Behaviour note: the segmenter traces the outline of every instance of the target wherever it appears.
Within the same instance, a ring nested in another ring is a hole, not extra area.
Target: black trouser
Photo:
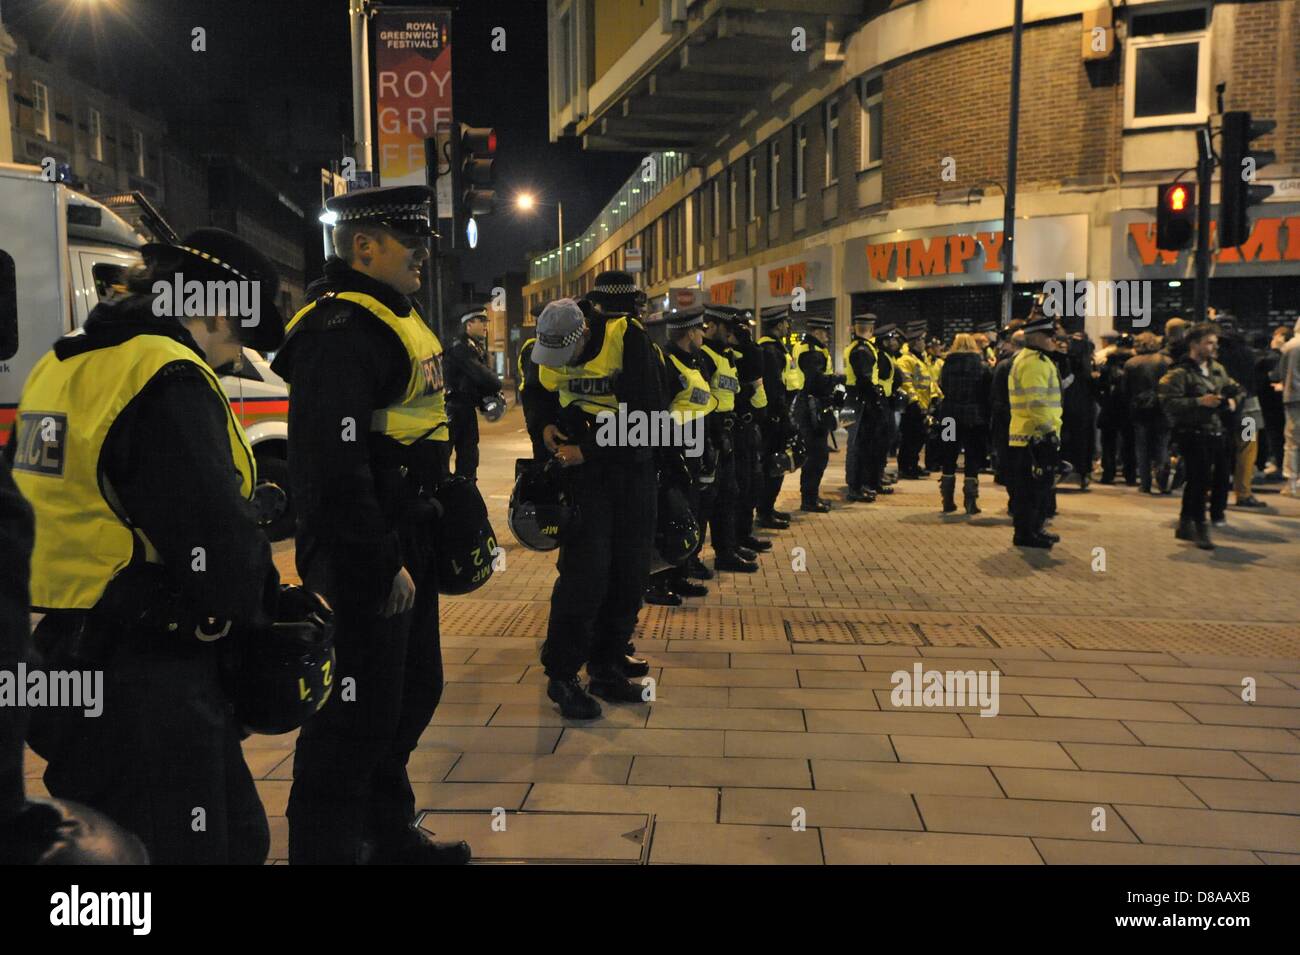
[[[926,439],[925,410],[915,403],[908,403],[903,410],[900,427],[898,463],[900,473],[914,473],[920,470],[920,455]]]
[[[1061,458],[1071,463],[1076,471],[1083,476],[1090,476],[1092,472],[1095,447],[1095,417],[1090,408],[1081,409],[1072,407],[1064,411],[1061,435]]]
[[[1005,415],[989,423],[988,430],[989,440],[988,444],[990,456],[993,463],[995,482],[1010,487],[1010,482],[1008,469],[1009,465],[1008,442],[1009,420]]]
[[[1222,519],[1225,513],[1233,466],[1231,446],[1224,435],[1210,435],[1199,432],[1179,431],[1176,436],[1184,459],[1186,477],[1180,515],[1181,519],[1205,523],[1207,500],[1211,520]]]
[[[1170,433],[1167,425],[1162,416],[1154,415],[1136,418],[1134,422],[1134,444],[1139,486],[1142,491],[1147,492],[1151,491],[1153,473],[1159,474],[1161,469],[1168,467]]]
[[[879,490],[882,485],[890,449],[895,439],[897,430],[892,405],[887,402],[876,410],[874,416],[874,428],[869,440],[869,444],[864,447],[862,466],[864,470],[863,486],[873,490]]]
[[[986,430],[983,424],[965,424],[955,423],[954,441],[938,441],[938,452],[943,475],[955,475],[958,455],[964,451],[964,476],[977,478],[984,465],[986,454]]]
[[[714,481],[702,491],[701,506],[702,520],[701,533],[706,523],[710,532],[710,539],[715,555],[728,555],[734,552],[736,545],[736,513],[738,490],[736,470],[734,419],[731,414],[713,413],[707,418],[713,429],[710,433],[710,443],[717,448],[717,460]]]
[[[1133,483],[1136,479],[1136,461],[1134,428],[1132,419],[1127,416],[1107,416],[1101,427],[1102,482],[1114,481],[1117,470],[1121,468],[1126,482]]]
[[[800,475],[801,501],[806,504],[816,502],[819,498],[820,485],[829,460],[828,434],[825,430],[816,426],[808,426],[803,431],[803,436],[806,446],[806,457]]]
[[[1009,488],[1016,537],[1028,537],[1040,531],[1049,513],[1054,475],[1048,470],[1040,477],[1035,477],[1032,472],[1033,460],[1027,447],[1009,446],[1007,451]]]
[[[653,462],[622,459],[589,461],[566,472],[571,491],[581,508],[579,523],[560,548],[557,564],[559,575],[553,587],[546,639],[540,659],[548,676],[560,679],[572,678],[582,666],[614,666],[622,660],[636,624],[651,566],[657,504],[656,477]]]
[[[102,713],[88,718],[82,708],[40,707],[33,710],[29,738],[34,749],[49,762],[43,779],[52,796],[84,803],[140,837],[154,864],[263,864],[269,849],[268,822],[240,747],[241,732],[222,688],[218,665],[219,645],[180,640],[174,635],[116,634],[109,639],[106,659],[81,661],[67,655],[75,621],[71,618],[45,617],[34,635],[42,666],[49,669],[94,669],[103,671]]]
[[[858,398],[852,403],[855,413],[853,422],[846,428],[845,479],[846,485],[851,489],[858,488],[860,480],[860,464],[861,448],[860,437],[863,418],[865,413],[862,400]]]
[[[410,528],[402,534],[404,563],[416,587],[413,609],[392,618],[336,613],[336,686],[324,708],[301,729],[296,746],[293,781],[288,806],[290,863],[294,864],[355,864],[363,841],[370,841],[380,854],[396,851],[414,840],[410,829],[415,820],[415,801],[405,765],[431,719],[443,689],[436,568],[430,555],[422,552]]]
[[[846,481],[851,489],[857,489],[865,487],[876,487],[873,469],[876,460],[875,453],[880,437],[882,411],[874,404],[862,404],[859,409],[858,416],[850,442],[850,452],[853,462],[851,467],[846,467]]]
[[[735,537],[737,541],[753,536],[754,514],[762,473],[760,469],[761,458],[759,436],[755,423],[737,420],[734,430],[735,466],[737,490],[735,513]]]
[[[477,410],[473,405],[448,401],[446,406],[449,420],[450,443],[455,455],[454,474],[476,482],[479,461],[479,431]]]
[[[785,447],[789,424],[783,419],[769,420],[763,425],[763,455],[760,464],[759,489],[757,495],[757,511],[762,516],[771,516],[773,512],[784,481],[784,472],[773,475],[767,474],[767,463],[770,456],[780,453]]]

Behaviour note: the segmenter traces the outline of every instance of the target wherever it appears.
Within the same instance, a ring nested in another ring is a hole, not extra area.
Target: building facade
[[[601,269],[640,261],[640,279],[653,300],[680,286],[704,289],[712,300],[759,308],[790,304],[836,319],[836,340],[846,340],[850,315],[865,311],[947,335],[1000,317],[1012,3],[954,0],[770,0],[762,8],[725,0],[550,0],[551,137],[580,136],[586,148],[638,150],[650,158],[624,188],[647,192],[638,209],[616,221],[604,213],[585,235],[565,247],[564,293],[581,293]],[[1026,0],[1023,42],[1014,277],[1018,314],[1046,281],[1132,282],[1147,314],[1098,307],[1071,322],[1095,335],[1112,327],[1139,329],[1192,310],[1192,253],[1162,253],[1154,247],[1156,188],[1166,181],[1195,179],[1197,130],[1222,107],[1276,120],[1278,128],[1256,144],[1278,155],[1257,177],[1276,192],[1253,212],[1254,230],[1246,245],[1217,251],[1212,268],[1210,303],[1255,328],[1293,321],[1300,312],[1300,4],[1292,0],[1249,2],[1131,2],[1119,9],[1091,0]],[[533,257],[524,294],[530,306],[560,293],[558,252]]]

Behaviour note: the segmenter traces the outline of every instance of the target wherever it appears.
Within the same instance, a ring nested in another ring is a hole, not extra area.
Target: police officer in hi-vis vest
[[[877,360],[875,376],[880,404],[876,430],[871,440],[870,452],[865,462],[866,473],[865,486],[878,495],[893,493],[892,483],[885,474],[888,457],[898,435],[897,411],[902,397],[901,376],[896,362],[902,346],[902,338],[895,323],[885,323],[877,326],[873,342]]]
[[[856,421],[848,428],[846,460],[847,499],[856,502],[875,502],[876,494],[868,473],[879,430],[884,404],[877,378],[877,350],[872,339],[877,318],[873,313],[863,313],[853,317],[851,322],[852,338],[844,350],[843,365],[848,390],[857,410]]]
[[[702,348],[701,365],[709,382],[710,389],[718,407],[706,420],[710,440],[718,451],[715,478],[704,497],[703,506],[715,555],[714,569],[719,572],[757,573],[756,551],[747,548],[737,540],[736,517],[739,488],[737,480],[736,432],[737,422],[736,400],[741,388],[740,373],[729,353],[732,342],[730,331],[733,314],[724,307],[706,305],[704,310],[705,340]]]
[[[36,533],[31,568],[32,608],[45,614],[34,634],[36,651],[48,670],[103,671],[101,713],[89,717],[82,708],[44,707],[34,710],[28,740],[48,762],[44,780],[51,795],[87,804],[138,835],[156,864],[261,864],[270,846],[267,821],[240,747],[242,731],[222,685],[221,662],[229,629],[267,627],[275,618],[279,576],[249,500],[256,482],[253,453],[215,372],[242,360],[241,344],[269,351],[280,343],[284,325],[275,304],[279,277],[265,257],[230,232],[200,228],[176,246],[149,244],[142,249],[145,264],[129,273],[127,294],[108,297],[91,312],[80,334],[65,336],[36,364],[25,385],[7,453],[16,483],[34,509]],[[208,314],[188,286],[216,282],[244,284],[248,292],[224,299],[257,304],[247,315]]]
[[[1060,459],[1062,412],[1062,387],[1057,365],[1051,356],[1054,342],[1055,319],[1045,314],[1037,303],[1023,327],[1024,347],[1012,360],[1007,381],[1010,410],[1008,453],[1009,492],[1015,531],[1013,541],[1014,546],[1050,549],[1060,538],[1045,530],[1044,525],[1049,513],[1056,466]]]
[[[451,343],[445,356],[446,402],[450,432],[450,445],[455,457],[455,474],[476,482],[479,462],[479,439],[478,412],[484,400],[501,392],[501,382],[489,365],[486,337],[489,327],[488,312],[483,306],[467,304],[453,310],[462,330]]]
[[[336,256],[326,260],[324,277],[308,288],[309,303],[289,323],[286,340],[273,365],[290,386],[289,461],[297,515],[296,564],[307,587],[325,596],[336,613],[337,692],[298,738],[288,810],[290,863],[466,863],[471,853],[464,843],[436,843],[414,825],[415,802],[405,765],[439,700],[443,683],[438,616],[438,580],[424,522],[431,519],[421,498],[446,476],[448,428],[439,340],[412,306],[431,233],[429,188],[414,186],[360,190],[327,200],[327,209],[337,215],[333,238]]]
[[[606,413],[641,416],[648,422],[665,409],[659,360],[638,317],[645,298],[625,272],[607,272],[599,274],[584,306],[568,298],[549,303],[539,318],[532,360],[539,365],[538,412],[529,419],[529,428],[541,426],[540,438],[562,466],[573,499],[579,503],[581,519],[561,542],[542,662],[549,680],[547,693],[567,719],[596,719],[602,708],[593,696],[613,702],[642,703],[643,688],[629,679],[648,674],[648,663],[628,653],[652,562],[657,510],[657,485],[654,447],[608,441],[608,427],[603,433],[596,416]],[[579,683],[578,673],[585,663],[589,679],[587,689]]]
[[[830,502],[819,497],[820,484],[829,459],[828,441],[834,427],[834,419],[830,409],[830,398],[836,382],[831,354],[828,347],[833,320],[819,317],[810,317],[806,320],[807,332],[793,350],[796,363],[805,380],[795,403],[795,421],[803,434],[807,449],[807,456],[800,475],[801,495],[801,510],[805,512],[824,513],[830,510]]]
[[[775,508],[784,479],[785,469],[774,470],[767,467],[784,455],[794,431],[790,415],[791,402],[804,381],[785,342],[790,328],[788,306],[779,306],[761,314],[762,333],[758,341],[763,360],[762,381],[768,404],[768,413],[762,427],[764,472],[756,502],[757,526],[767,529],[784,529],[789,527],[790,515]]]
[[[754,536],[755,512],[761,487],[764,480],[762,426],[766,421],[770,405],[763,378],[763,355],[754,339],[753,310],[729,307],[724,310],[729,314],[727,356],[736,368],[740,386],[735,405],[736,423],[734,428],[737,486],[735,533],[738,545],[757,554],[772,550],[772,542]]]

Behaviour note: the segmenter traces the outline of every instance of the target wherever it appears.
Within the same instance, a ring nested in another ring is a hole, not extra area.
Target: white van
[[[80,328],[91,311],[111,287],[122,284],[127,270],[141,261],[139,247],[147,240],[109,207],[70,188],[43,178],[40,167],[0,163],[0,355],[13,354],[0,361],[0,446],[8,440],[22,388],[33,366],[58,338]],[[288,495],[287,442],[288,389],[261,354],[246,348],[242,370],[222,378],[223,386],[247,433],[257,459],[259,484],[276,484]],[[293,511],[287,500],[284,508],[266,520],[266,531],[274,541],[293,534]]]

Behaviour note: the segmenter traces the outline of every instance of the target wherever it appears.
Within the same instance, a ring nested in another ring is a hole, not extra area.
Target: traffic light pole
[[[446,341],[445,330],[443,326],[443,298],[441,256],[440,251],[441,237],[436,235],[429,240],[428,279],[425,284],[426,321],[439,337],[440,341]],[[426,182],[432,190],[432,214],[435,231],[439,228],[441,213],[438,196],[438,183],[440,163],[437,135],[425,140]]]
[[[1208,314],[1208,286],[1211,249],[1211,191],[1215,161],[1212,146],[1210,122],[1208,118],[1205,125],[1198,133],[1198,202],[1197,241],[1195,257],[1194,319],[1197,324],[1206,321]]]
[[[1003,231],[1004,237],[1002,252],[1003,269],[1001,326],[1005,327],[1011,321],[1014,285],[1015,200],[1017,185],[1017,158],[1022,40],[1023,28],[1023,0],[1015,0],[1012,42],[1008,139],[1007,178],[1004,199]]]

